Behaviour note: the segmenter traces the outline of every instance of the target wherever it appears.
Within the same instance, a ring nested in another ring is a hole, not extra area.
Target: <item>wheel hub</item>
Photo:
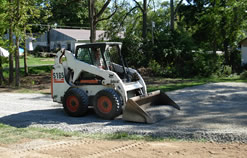
[[[107,108],[108,107],[108,103],[106,102],[104,102],[103,105],[104,108]]]
[[[78,99],[74,96],[69,96],[67,99],[66,103],[68,108],[71,112],[76,112],[77,111],[79,107],[79,103]]]
[[[105,96],[101,96],[98,100],[98,104],[97,105],[99,109],[102,113],[107,113],[111,112],[112,108],[112,104],[111,100],[107,97]]]

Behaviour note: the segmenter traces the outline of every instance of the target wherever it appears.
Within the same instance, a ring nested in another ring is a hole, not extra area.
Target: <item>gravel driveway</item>
[[[0,94],[0,123],[4,123],[16,127],[27,127],[32,126],[37,127],[56,128],[68,131],[78,131],[86,133],[108,133],[125,132],[133,134],[151,135],[153,136],[170,137],[192,139],[204,139],[221,142],[232,141],[243,142],[247,143],[247,83],[212,83],[204,85],[191,87],[166,93],[181,107],[181,111],[174,110],[170,110],[167,118],[154,124],[145,124],[126,122],[119,119],[110,121],[98,119],[92,110],[87,116],[78,118],[69,117],[63,112],[62,105],[55,103],[53,103],[49,95],[35,94],[1,93]]]

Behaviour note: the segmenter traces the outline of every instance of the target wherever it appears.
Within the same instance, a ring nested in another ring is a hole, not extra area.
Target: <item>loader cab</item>
[[[121,79],[125,79],[127,75],[126,70],[126,69],[123,58],[121,52],[122,43],[118,42],[107,42],[103,43],[96,43],[90,44],[80,45],[76,47],[75,57],[79,60],[98,67],[102,69],[113,71],[117,73]]]

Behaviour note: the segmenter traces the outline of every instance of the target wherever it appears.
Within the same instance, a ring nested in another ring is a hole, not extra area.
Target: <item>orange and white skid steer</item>
[[[89,108],[93,108],[96,114],[103,119],[113,119],[122,114],[122,119],[128,121],[148,123],[154,123],[155,121],[151,114],[145,110],[149,108],[153,108],[158,105],[170,106],[180,110],[180,107],[164,93],[160,91],[156,91],[149,93],[147,93],[146,85],[141,75],[134,69],[127,67],[122,56],[121,51],[122,43],[116,42],[106,42],[104,43],[97,43],[81,45],[77,46],[74,54],[66,50],[62,50],[58,52],[55,58],[55,63],[52,72],[52,97],[54,102],[58,102],[63,104],[64,110],[68,115],[77,117],[85,115]]]

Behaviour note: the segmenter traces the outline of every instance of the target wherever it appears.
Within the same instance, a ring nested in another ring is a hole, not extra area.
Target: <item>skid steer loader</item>
[[[146,109],[154,107],[157,105],[168,105],[177,109],[180,110],[180,107],[164,93],[160,91],[155,91],[147,94],[146,84],[140,74],[134,69],[126,67],[126,64],[122,56],[121,51],[122,43],[116,42],[106,42],[104,43],[99,43],[80,45],[77,46],[74,54],[66,50],[62,50],[58,52],[55,58],[55,65],[53,65],[51,86],[52,96],[54,102],[62,103],[65,111],[68,115],[77,117],[78,116],[82,116],[86,114],[89,108],[93,108],[96,114],[103,119],[113,119],[122,114],[122,119],[128,121],[148,123],[154,123],[155,121],[151,114],[146,111]]]

